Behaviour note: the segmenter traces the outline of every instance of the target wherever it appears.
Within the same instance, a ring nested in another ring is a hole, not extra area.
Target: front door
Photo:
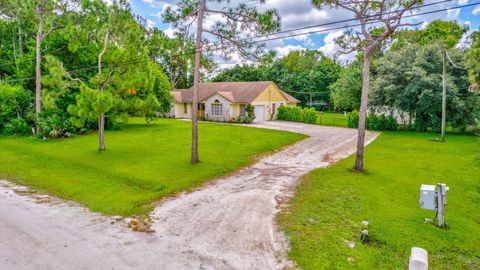
[[[197,116],[200,118],[204,118],[205,116],[205,104],[203,103],[199,103],[198,105],[198,109]]]

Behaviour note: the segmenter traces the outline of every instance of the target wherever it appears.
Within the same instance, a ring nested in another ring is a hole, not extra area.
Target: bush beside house
[[[278,110],[277,119],[280,120],[300,122],[315,124],[317,119],[318,112],[315,109],[311,108],[303,108],[295,106],[288,107],[286,106],[281,106]]]

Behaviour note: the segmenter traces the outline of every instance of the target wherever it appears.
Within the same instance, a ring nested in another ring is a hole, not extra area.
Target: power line
[[[350,28],[355,26],[359,26],[362,24],[356,24],[350,25],[341,26],[333,28],[317,30],[304,33],[290,34],[290,35],[261,40],[251,41],[251,43],[257,43],[286,38],[314,33],[326,32],[346,28]],[[480,2],[474,3],[436,10],[404,16],[404,17],[412,17],[435,13],[449,10],[462,8],[472,6],[479,5],[480,3]],[[155,59],[147,59],[141,59],[118,63],[114,66],[119,66],[127,64],[136,63],[146,61],[155,61]],[[93,69],[97,66],[93,66],[75,70],[65,71],[71,74],[86,70]],[[34,79],[36,77],[28,77],[26,78],[22,78],[5,81],[0,81],[0,83],[5,82],[15,81],[26,80]],[[187,52],[171,55],[174,56],[179,56],[192,54],[196,53],[196,49],[191,52]],[[224,45],[220,46],[211,50],[229,49]],[[367,24],[372,24],[380,21],[373,21]]]
[[[301,33],[292,34],[284,36],[279,37],[275,37],[257,41],[249,41],[252,43],[271,41],[281,39],[311,34],[316,33],[326,32],[346,28],[361,26],[360,22],[357,24],[347,25],[318,30]],[[474,3],[447,8],[430,11],[414,14],[406,15],[401,18],[407,18],[436,13],[450,10],[463,8],[471,6],[479,5],[480,3],[479,1],[478,3]],[[374,24],[382,21],[380,19],[375,21],[367,22],[367,24]],[[282,32],[288,32],[302,30],[298,28],[294,30],[286,30]],[[314,27],[318,27],[319,25],[315,26],[311,26],[305,27],[305,29]],[[257,37],[251,37],[243,39],[243,40],[257,38]],[[258,37],[267,36],[270,35],[263,35]],[[328,24],[335,24],[333,22]],[[351,20],[356,20],[355,18]],[[242,39],[238,40],[242,41]],[[272,34],[275,35],[276,33]],[[452,0],[447,0],[450,1]],[[208,45],[211,46],[213,45]]]
[[[324,26],[333,25],[335,24],[359,20],[356,18],[349,19],[341,20],[331,22],[308,26],[279,31],[272,33],[243,38],[238,40],[239,42],[247,40],[251,40],[250,42],[254,43],[270,41],[304,35],[341,29],[359,26],[362,24],[347,25],[332,28],[312,31],[279,37],[270,38],[265,40],[258,41],[254,41],[250,39],[272,36],[285,33],[286,33],[319,27]],[[423,15],[439,12],[446,11],[452,9],[461,8],[475,5],[480,3],[471,4],[438,10],[403,16],[403,18],[413,17]],[[408,9],[404,9],[402,10],[392,11],[378,14],[365,16],[360,18],[368,18],[386,15],[403,11]],[[448,2],[450,2],[453,0],[442,0],[444,1],[435,2],[428,4],[426,4],[415,7],[416,9],[420,8]],[[211,44],[207,45],[206,49],[218,46],[218,44]],[[4,66],[10,64],[14,64],[17,62],[12,62],[1,64],[0,66]],[[368,23],[369,24],[380,22],[380,20],[376,20]],[[33,57],[25,60],[32,60],[36,58]],[[232,41],[225,43],[233,45]],[[135,17],[135,13],[131,15]]]
[[[448,53],[446,49],[445,51],[447,58],[449,61],[455,68],[459,69],[468,70],[465,68],[460,67],[453,62]]]
[[[334,21],[332,22],[325,23],[313,25],[302,27],[294,28],[286,30],[278,31],[274,33],[265,34],[252,37],[245,38],[243,39],[248,39],[262,37],[269,37],[267,36],[273,35],[291,32],[320,27],[325,26],[332,25],[345,22],[356,21],[359,19],[367,19],[372,17],[376,17],[400,12],[408,10],[409,9],[401,9],[403,10],[392,11],[371,15],[364,16],[360,18],[354,18]],[[443,3],[450,2],[453,0],[442,0],[444,1],[433,2],[433,3],[416,6],[415,9],[426,7]]]

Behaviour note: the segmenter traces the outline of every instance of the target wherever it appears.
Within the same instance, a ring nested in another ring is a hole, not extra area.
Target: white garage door
[[[265,106],[263,105],[255,105],[255,117],[254,122],[257,122],[264,121],[264,112]]]

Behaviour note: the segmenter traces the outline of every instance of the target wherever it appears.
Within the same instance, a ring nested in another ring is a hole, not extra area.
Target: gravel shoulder
[[[0,269],[280,269],[292,264],[285,258],[289,248],[283,234],[277,230],[274,217],[293,192],[300,178],[311,170],[329,165],[354,153],[357,130],[295,123],[274,121],[253,125],[257,127],[284,130],[307,134],[308,138],[273,154],[262,158],[254,164],[228,176],[209,183],[191,193],[184,193],[161,202],[151,214],[153,233],[137,233],[128,228],[125,222],[93,213],[74,203],[62,201],[52,197],[29,192],[26,188],[0,180]],[[367,143],[373,141],[378,134],[367,131]]]

